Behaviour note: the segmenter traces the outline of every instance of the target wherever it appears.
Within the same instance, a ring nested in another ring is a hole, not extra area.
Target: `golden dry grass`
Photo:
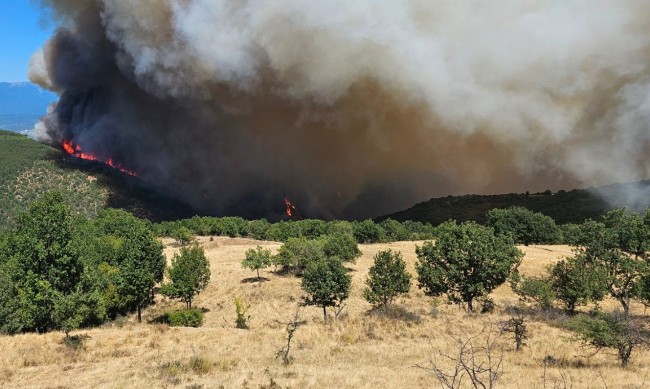
[[[241,239],[199,238],[211,263],[212,280],[207,290],[196,298],[194,305],[208,309],[204,326],[200,328],[170,328],[164,325],[138,324],[131,318],[122,323],[75,332],[89,336],[82,350],[73,350],[62,344],[63,333],[33,334],[0,337],[0,387],[7,388],[148,388],[154,387],[183,388],[259,388],[264,387],[319,388],[398,388],[439,387],[433,374],[416,366],[428,366],[433,354],[439,352],[452,353],[457,350],[452,336],[476,335],[488,326],[506,318],[500,311],[507,305],[516,303],[516,298],[505,284],[491,295],[497,304],[497,313],[469,316],[456,307],[425,296],[414,284],[409,294],[400,299],[399,303],[422,318],[416,323],[368,315],[369,306],[362,297],[363,283],[375,252],[389,248],[402,252],[413,275],[416,258],[414,251],[416,241],[361,246],[363,256],[352,266],[353,284],[351,295],[340,318],[324,324],[320,308],[303,307],[300,314],[306,322],[296,333],[292,347],[293,364],[285,365],[275,356],[286,340],[285,323],[291,319],[301,298],[300,280],[294,277],[277,275],[269,271],[261,272],[266,282],[249,282],[255,273],[242,269],[240,263],[247,249],[259,245],[276,250],[281,244]],[[592,351],[579,346],[568,332],[541,322],[531,322],[529,343],[521,352],[515,352],[510,338],[504,334],[497,344],[504,350],[503,375],[497,387],[514,388],[570,387],[577,388],[599,387],[632,388],[643,383],[649,370],[650,354],[636,349],[629,369],[619,369],[615,354],[605,351],[591,357]],[[523,246],[526,255],[520,269],[524,275],[541,274],[547,265],[572,253],[567,246]],[[235,329],[234,297],[242,297],[250,306],[251,330]],[[163,310],[183,305],[158,297],[158,303],[145,312],[145,320],[155,317]],[[561,365],[542,368],[545,355],[551,355]],[[167,240],[165,253],[169,257],[178,248]],[[605,302],[605,307],[617,307],[613,302]],[[642,308],[634,306],[638,314]]]

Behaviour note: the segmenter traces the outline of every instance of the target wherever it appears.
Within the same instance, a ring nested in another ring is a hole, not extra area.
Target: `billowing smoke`
[[[37,127],[39,137],[56,145],[69,139],[98,155],[109,156],[138,173],[140,177],[208,212],[270,217],[283,211],[283,197],[288,196],[307,216],[362,217],[393,210],[436,195],[540,190],[634,180],[650,176],[650,5],[647,0],[452,0],[329,0],[52,0],[40,2],[52,10],[60,29],[32,59],[30,74],[32,81],[60,93],[62,99]]]

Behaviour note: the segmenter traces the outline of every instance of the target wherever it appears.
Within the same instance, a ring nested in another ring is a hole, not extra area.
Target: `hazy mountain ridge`
[[[0,128],[14,132],[26,133],[33,128],[35,123],[46,114],[49,105],[58,99],[57,95],[29,82],[18,82],[14,83],[4,82],[0,82]]]
[[[565,190],[561,190],[555,193],[548,191],[537,193],[516,193],[492,195],[472,195],[440,197],[421,202],[407,209],[378,217],[378,221],[390,218],[398,221],[409,220],[427,222],[436,225],[450,219],[460,221],[475,221],[483,224],[486,219],[486,213],[493,208],[506,208],[512,206],[521,206],[536,212],[540,212],[553,218],[558,224],[579,223],[587,219],[595,219],[612,209],[618,207],[625,207],[634,211],[641,211],[650,206],[650,179],[636,182],[613,184],[595,188]]]

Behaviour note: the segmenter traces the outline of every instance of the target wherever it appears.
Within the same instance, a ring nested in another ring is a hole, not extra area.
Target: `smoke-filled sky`
[[[307,215],[326,217],[369,217],[408,206],[415,201],[448,194],[504,192],[566,188],[632,180],[650,177],[650,3],[646,0],[382,0],[328,1],[286,0],[42,0],[42,7],[52,10],[59,29],[31,60],[30,80],[61,94],[60,102],[37,127],[39,138],[57,144],[70,139],[92,153],[115,159],[150,182],[204,210],[216,213],[274,217],[281,212],[285,195]]]

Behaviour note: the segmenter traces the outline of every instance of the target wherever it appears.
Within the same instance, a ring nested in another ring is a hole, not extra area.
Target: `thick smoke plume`
[[[199,208],[217,213],[267,217],[282,213],[285,195],[310,216],[357,217],[376,215],[436,195],[553,189],[647,178],[650,171],[650,8],[648,0],[452,0],[329,0],[53,0],[40,2],[51,9],[60,28],[31,61],[31,80],[62,95],[58,105],[37,127],[39,137],[57,145],[69,139],[98,155],[109,156]]]

